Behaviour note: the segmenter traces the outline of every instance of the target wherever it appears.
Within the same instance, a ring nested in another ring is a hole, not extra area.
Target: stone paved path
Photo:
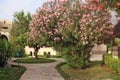
[[[63,59],[59,58],[51,58],[56,60],[56,62],[50,63],[46,63],[32,64],[24,64],[26,63],[22,64],[21,62],[20,66],[21,65],[27,68],[27,69],[24,74],[23,74],[19,80],[64,80],[60,75],[55,68],[55,66],[59,63],[65,61]],[[102,60],[102,55],[100,54],[93,54],[90,59],[90,60],[94,61],[95,60]],[[12,64],[14,64],[13,62]]]
[[[21,65],[27,68],[27,69],[24,74],[23,74],[19,80],[64,80],[60,75],[55,68],[55,67],[58,63],[63,62],[63,59],[57,58],[53,58],[57,61],[56,62],[50,63],[46,63],[32,64],[22,64],[21,62],[20,66]]]

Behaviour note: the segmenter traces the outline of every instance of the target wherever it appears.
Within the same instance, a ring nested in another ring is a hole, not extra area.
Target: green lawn
[[[26,69],[27,68],[23,67],[19,66],[20,67],[16,66],[11,66],[13,67],[5,68],[0,68],[0,80],[18,80],[24,72]]]
[[[14,62],[25,63],[49,63],[54,62],[56,61],[52,59],[42,58],[37,59],[33,58],[22,58],[14,60]]]
[[[51,55],[50,58],[62,58],[62,56],[58,55]],[[37,55],[41,58],[45,58],[45,55]]]
[[[92,66],[88,68],[84,69],[72,69],[68,68],[68,67],[66,64],[61,66],[61,71],[65,73],[62,73],[62,75],[65,74],[67,74],[67,77],[66,75],[62,76],[67,80],[68,80],[69,76],[70,78],[70,80],[120,80],[120,75],[118,75],[118,74],[114,72],[109,68],[104,65],[104,66],[99,65],[101,64],[95,64]]]

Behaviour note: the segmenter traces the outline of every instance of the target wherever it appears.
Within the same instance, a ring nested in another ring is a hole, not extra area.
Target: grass
[[[18,80],[24,72],[26,69],[25,67],[19,66],[19,67],[14,65],[14,66],[6,68],[0,68],[0,80]]]
[[[62,62],[56,65],[58,66],[55,67],[60,74],[64,79],[66,79],[70,78],[69,75],[68,75],[61,70],[61,66],[65,65],[66,63],[67,62]]]
[[[50,58],[62,58],[62,56],[58,55],[51,55]],[[42,55],[37,55],[41,58],[44,58],[46,56]]]
[[[69,67],[65,64],[61,66],[58,66],[61,71],[62,72],[59,71],[61,75],[68,74],[62,77],[66,78],[64,79],[66,80],[120,80],[120,76],[114,72],[109,68],[104,65],[102,67],[100,63],[99,65],[98,62],[96,63],[97,62],[93,63],[92,62],[91,67],[84,69],[73,69],[67,68]]]
[[[62,56],[58,55],[53,55],[50,57],[55,58],[62,58]]]
[[[14,60],[14,62],[25,63],[49,63],[54,62],[56,61],[52,59],[40,58],[37,59],[33,58],[22,58]]]

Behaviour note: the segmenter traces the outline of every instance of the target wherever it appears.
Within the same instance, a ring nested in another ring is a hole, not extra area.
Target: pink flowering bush
[[[48,46],[53,46],[56,50],[61,51],[64,55],[66,62],[67,60],[68,65],[72,67],[76,67],[83,68],[86,64],[90,57],[90,53],[92,48],[95,43],[104,43],[104,38],[106,38],[106,36],[112,34],[112,33],[110,30],[112,26],[110,22],[109,23],[110,16],[108,10],[104,6],[105,4],[101,1],[103,0],[86,0],[85,4],[80,1],[82,0],[54,0],[56,1],[51,1],[46,3],[40,8],[37,10],[36,14],[34,14],[30,23],[30,25],[29,30],[30,28],[29,37],[30,41],[37,42],[41,45],[44,44],[45,44]]]

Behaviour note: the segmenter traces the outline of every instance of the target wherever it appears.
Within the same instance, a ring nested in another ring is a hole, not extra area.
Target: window
[[[3,27],[0,29],[8,29],[8,27]]]

